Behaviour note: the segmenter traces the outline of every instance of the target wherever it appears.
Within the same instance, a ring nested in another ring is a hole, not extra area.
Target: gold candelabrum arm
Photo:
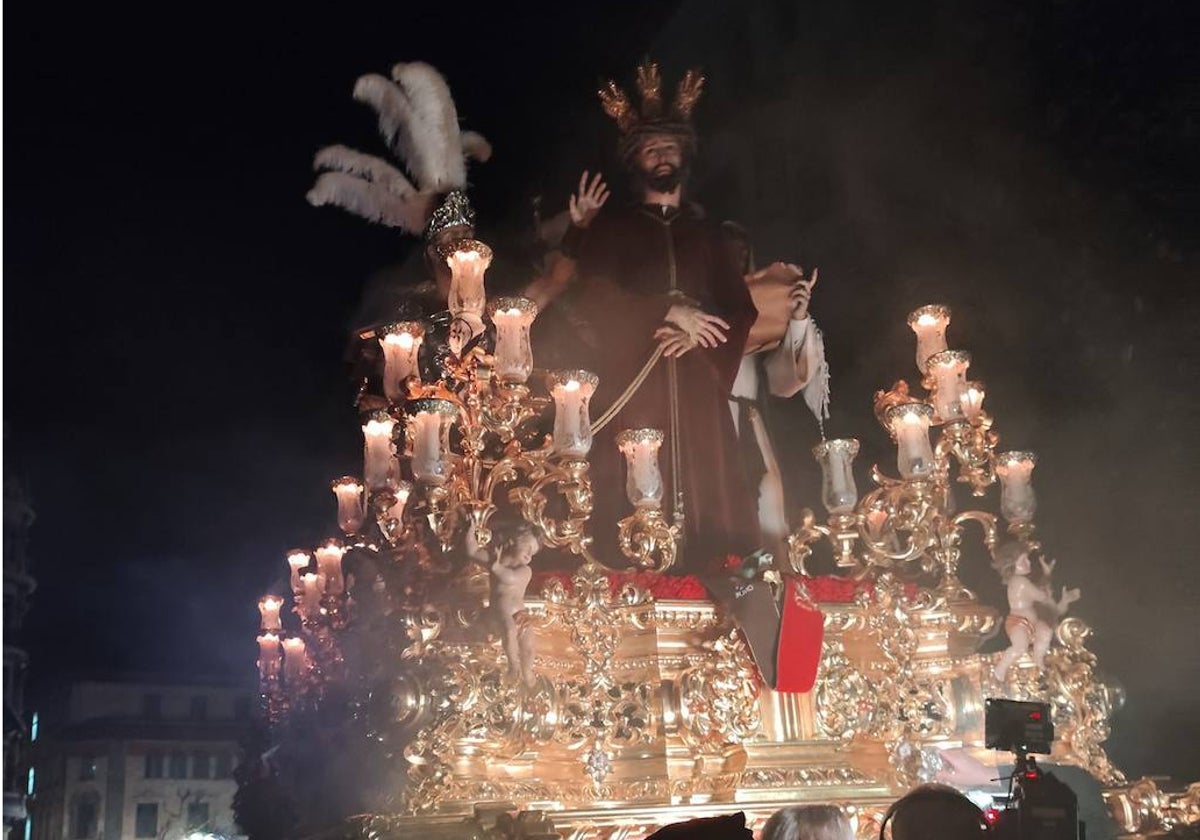
[[[679,532],[678,524],[668,524],[660,506],[636,507],[632,514],[620,520],[618,524],[618,543],[623,554],[640,569],[657,573],[665,573],[676,563]]]

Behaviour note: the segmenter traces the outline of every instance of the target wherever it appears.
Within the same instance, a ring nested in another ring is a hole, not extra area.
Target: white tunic
[[[782,342],[774,349],[743,357],[730,394],[733,398],[758,400],[761,370],[766,372],[768,390],[774,397],[789,398],[802,391],[807,405],[820,422],[828,417],[828,372],[821,333],[810,318],[790,321]],[[749,416],[766,470],[759,485],[759,521],[765,547],[781,560],[786,556],[786,539],[789,533],[784,497],[782,475],[760,411],[752,407]],[[735,429],[739,426],[739,403],[730,399]]]

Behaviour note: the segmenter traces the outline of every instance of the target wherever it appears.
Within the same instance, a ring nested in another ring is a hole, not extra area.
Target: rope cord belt
[[[663,351],[661,346],[657,346],[651,354],[646,362],[621,394],[593,424],[593,431],[598,431],[611,422],[635,394],[647,378],[657,362],[661,358]]]

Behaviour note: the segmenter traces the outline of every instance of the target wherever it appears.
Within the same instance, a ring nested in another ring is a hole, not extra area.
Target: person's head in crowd
[[[848,820],[838,807],[830,805],[800,805],[781,809],[770,818],[763,828],[761,840],[854,840],[854,833]]]
[[[989,837],[990,831],[982,811],[964,795],[952,787],[930,783],[916,788],[894,803],[885,816],[880,834],[881,838],[889,837],[893,840],[970,840]]]
[[[753,834],[746,826],[744,811],[733,814],[709,818],[703,818],[667,825],[650,835],[646,840],[752,840]]]

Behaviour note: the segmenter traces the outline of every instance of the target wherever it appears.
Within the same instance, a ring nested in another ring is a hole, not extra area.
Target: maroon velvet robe
[[[700,571],[712,569],[728,553],[746,554],[760,548],[755,495],[749,491],[727,402],[756,311],[745,283],[726,256],[717,227],[684,211],[641,206],[602,213],[585,233],[577,249],[578,277],[574,309],[590,329],[580,329],[577,342],[597,344],[590,361],[600,380],[590,414],[596,419],[621,395],[655,349],[654,331],[663,324],[667,310],[680,295],[730,323],[727,342],[714,349],[696,348],[676,360],[680,419],[680,485],[683,490],[686,541],[676,570]],[[658,458],[665,483],[664,511],[670,519],[675,500],[671,465],[668,360],[663,358],[619,414],[596,437],[591,456],[596,504],[591,526],[600,560],[612,565],[621,562],[615,539],[615,521],[633,511],[624,494],[624,462],[614,443],[620,430],[645,427],[660,428],[666,436]]]

